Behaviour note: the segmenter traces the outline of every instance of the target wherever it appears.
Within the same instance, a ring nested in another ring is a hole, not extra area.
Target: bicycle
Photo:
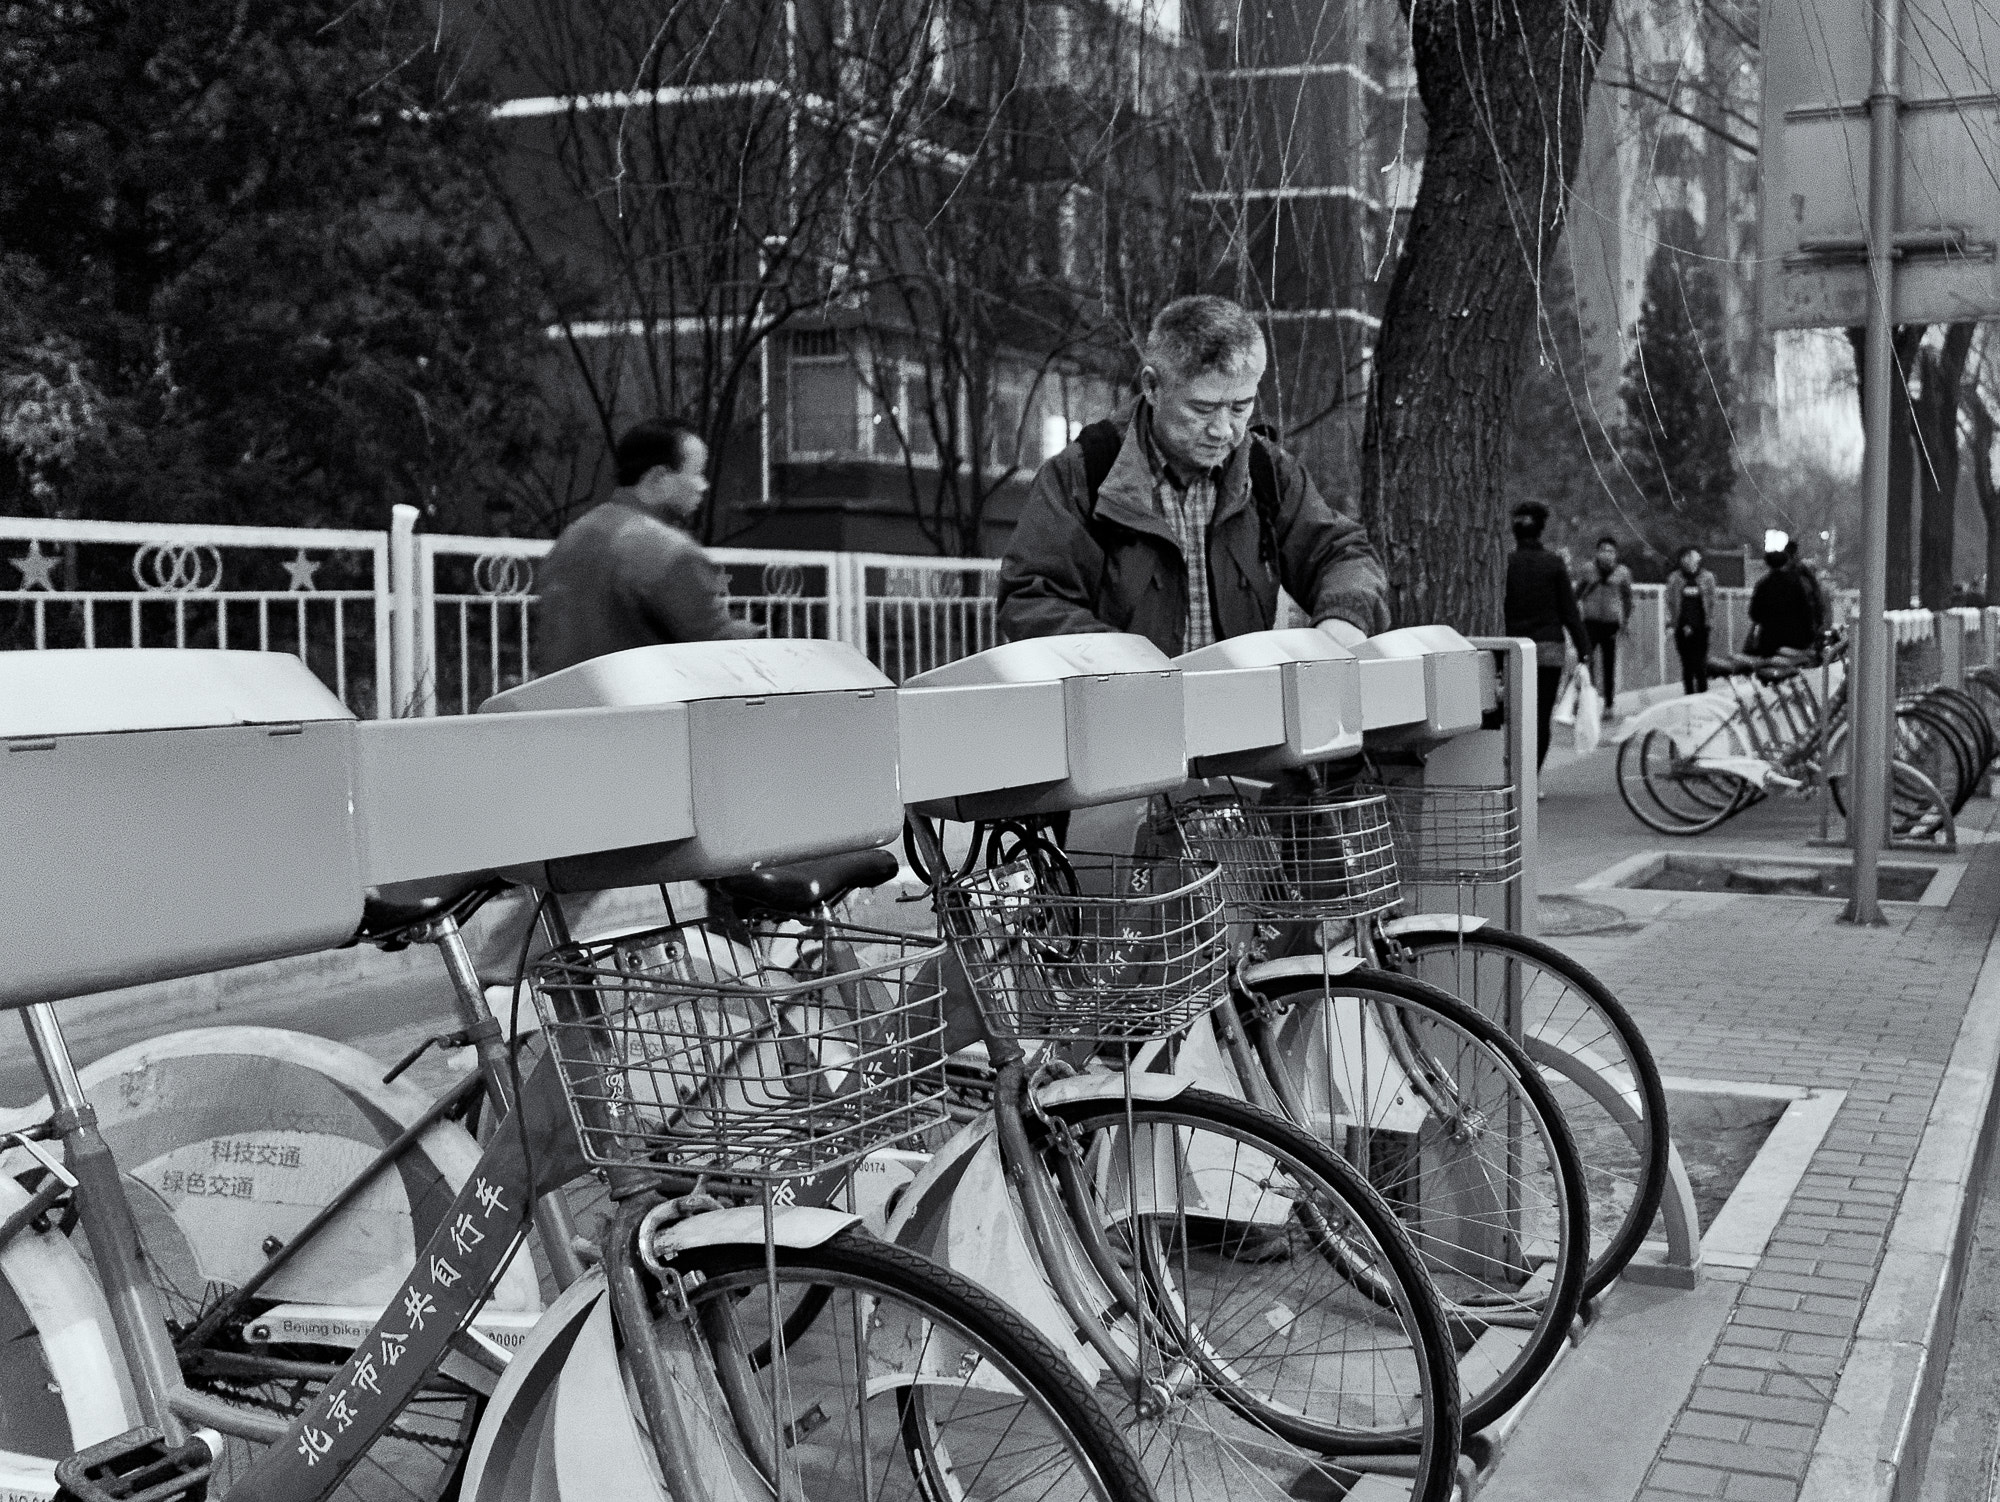
[[[1616,773],[1621,797],[1635,817],[1657,832],[1678,836],[1705,833],[1764,798],[1773,789],[1811,798],[1823,784],[1840,812],[1847,810],[1843,787],[1848,771],[1845,677],[1841,642],[1829,642],[1818,676],[1802,663],[1742,661],[1725,679],[1726,686],[1653,706],[1620,729]],[[1891,761],[1891,833],[1896,840],[1955,842],[1953,816],[1971,793],[1971,781],[1960,779],[1948,736],[1940,734],[1937,709],[1906,702],[1896,709],[1896,753]]]
[[[1143,1047],[1185,1029],[1224,997],[1227,953],[1215,868],[1170,861],[1066,861],[1061,877],[1027,857],[953,875],[934,826],[913,813],[907,831],[929,872],[937,918],[959,967],[950,977],[959,1033],[948,1040],[961,1126],[905,1191],[889,1224],[892,1236],[992,1285],[1056,1341],[1136,1437],[1142,1465],[1163,1496],[1288,1495],[1311,1478],[1346,1486],[1364,1469],[1406,1476],[1416,1500],[1450,1495],[1457,1458],[1457,1393],[1441,1309],[1402,1226],[1355,1170],[1278,1116],[1197,1087],[1189,1076],[1144,1072]]]
[[[1076,1495],[1146,1498],[1128,1450],[1050,1349],[993,1299],[945,1272],[859,1233],[855,1214],[779,1205],[773,1187],[810,1179],[827,1195],[868,1152],[924,1129],[928,1101],[917,1060],[936,993],[910,979],[938,949],[903,936],[841,932],[823,924],[820,939],[874,947],[873,961],[842,971],[730,973],[700,931],[677,925],[588,947],[567,938],[538,971],[537,1002],[555,1045],[535,1066],[404,1283],[344,1364],[294,1363],[303,1399],[289,1421],[259,1420],[173,1381],[175,1354],[141,1318],[152,1300],[130,1250],[139,1240],[110,1154],[92,1142],[90,1111],[47,1003],[25,1013],[57,1110],[55,1129],[79,1169],[70,1202],[94,1249],[129,1361],[145,1428],[57,1468],[77,1496],[110,1496],[85,1475],[95,1465],[182,1470],[184,1496],[213,1469],[212,1446],[176,1432],[184,1418],[267,1444],[229,1488],[229,1497],[325,1497],[414,1400],[465,1403],[509,1369],[494,1349],[462,1331],[526,1232],[529,1187],[568,1179],[584,1161],[606,1167],[618,1205],[600,1264],[570,1289],[572,1305],[605,1301],[635,1373],[652,1454],[675,1499],[706,1496],[690,1457],[721,1454],[783,1495],[827,1496],[900,1454],[919,1493],[948,1476],[996,1497],[1027,1476],[1040,1496],[1052,1463],[1068,1466]],[[589,1052],[588,1078],[602,1083],[609,1067],[657,1093],[644,1155],[625,1150],[634,1122],[578,1086],[578,1045]],[[773,1357],[746,1296],[751,1278],[778,1306],[817,1303],[816,1335],[786,1330]],[[868,1077],[861,1113],[830,1108],[819,1087],[836,1072]],[[673,1383],[690,1358],[714,1374],[705,1403]],[[683,1050],[605,1051],[605,1037],[685,1043]],[[825,1422],[886,1398],[894,1416],[856,1424]],[[844,1368],[822,1349],[844,1325],[856,1341]],[[867,1303],[860,1324],[827,1315],[843,1298]],[[808,1389],[812,1402],[772,1420],[772,1405]],[[864,1383],[846,1407],[833,1394],[842,1373]],[[477,1370],[438,1374],[449,1350]],[[686,1313],[662,1317],[648,1283]],[[820,1415],[811,1445],[799,1427],[806,1413]],[[771,1424],[795,1436],[789,1447],[770,1444]],[[698,946],[707,956],[691,979],[687,962]],[[713,1126],[731,1124],[720,1158]]]
[[[1325,791],[1310,801],[1257,801],[1233,792],[1172,799],[1159,834],[1221,865],[1239,938],[1233,969],[1235,1001],[1212,1018],[1220,1057],[1238,1091],[1278,1110],[1352,1162],[1399,1212],[1442,1295],[1454,1331],[1468,1432],[1491,1426],[1522,1398],[1557,1355],[1580,1306],[1590,1253],[1584,1175],[1564,1112],[1538,1066],[1502,1025],[1422,979],[1379,964],[1377,920],[1397,905],[1399,889],[1385,797]]]

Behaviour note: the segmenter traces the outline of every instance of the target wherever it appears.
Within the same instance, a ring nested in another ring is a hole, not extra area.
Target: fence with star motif
[[[384,532],[48,520],[0,517],[0,649],[203,647],[295,652],[357,713],[384,717],[392,712],[389,538]]]
[[[552,544],[545,540],[417,534],[414,511],[401,507],[389,532],[85,522],[0,517],[0,649],[154,647],[218,647],[295,652],[359,715],[469,713],[485,697],[534,675],[535,566]],[[995,644],[995,561],[724,548],[709,553],[726,575],[730,613],[775,636],[832,638],[853,643],[897,679]]]

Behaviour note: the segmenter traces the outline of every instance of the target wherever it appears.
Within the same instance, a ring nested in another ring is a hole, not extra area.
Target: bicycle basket
[[[1391,786],[1380,789],[1386,798],[1397,860],[1404,881],[1414,884],[1461,885],[1499,884],[1514,880],[1522,871],[1520,817],[1514,789],[1508,786]]]
[[[987,1030],[994,1038],[1135,1041],[1172,1035],[1204,1015],[1226,995],[1228,979],[1227,929],[1217,869],[1209,863],[1172,859],[1073,855],[1038,868],[1024,860],[969,874],[943,888],[939,914],[956,944]]]
[[[910,1138],[944,1120],[941,988],[933,965],[943,946],[928,938],[839,925],[813,931],[817,954],[839,968],[814,974],[810,958],[787,970],[766,958],[732,974],[728,956],[748,961],[748,952],[719,944],[691,925],[568,945],[544,956],[532,969],[533,993],[587,1159],[604,1166],[630,1165],[759,1181],[804,1179],[855,1163],[877,1148]]]
[[[1196,799],[1176,806],[1175,815],[1188,854],[1219,863],[1232,916],[1253,921],[1353,920],[1387,911],[1399,901],[1398,869],[1385,798],[1376,794],[1304,804],[1253,804],[1231,795]]]

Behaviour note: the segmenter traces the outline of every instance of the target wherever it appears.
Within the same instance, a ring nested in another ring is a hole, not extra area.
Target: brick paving
[[[1638,933],[1552,939],[1600,974],[1632,1009],[1668,1075],[1845,1089],[1848,1094],[1716,1343],[1698,1384],[1651,1465],[1638,1502],[1702,1497],[1734,1502],[1795,1502],[1878,1265],[1924,1125],[2000,914],[2000,844],[1978,846],[1949,907],[1895,908],[1888,928],[1863,931],[1838,921],[1838,903],[1753,897],[1589,892],[1645,921]],[[1570,881],[1625,854],[1669,844],[1636,824],[1617,801],[1601,757],[1554,771],[1543,836],[1549,867]],[[1802,853],[1797,817],[1761,832],[1783,836],[1764,850]],[[1741,848],[1753,829],[1713,836],[1709,848]],[[1675,849],[1702,850],[1700,840],[1673,843]]]

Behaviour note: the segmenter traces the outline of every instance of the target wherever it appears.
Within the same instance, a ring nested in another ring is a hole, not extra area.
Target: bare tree
[[[517,131],[539,136],[539,153],[523,142],[513,161],[540,159],[540,172],[500,186],[516,231],[535,254],[552,312],[552,336],[568,354],[574,384],[607,445],[616,424],[640,413],[693,413],[706,427],[719,493],[749,491],[760,456],[761,365],[772,337],[799,316],[845,307],[865,291],[874,272],[860,259],[883,180],[910,154],[932,152],[943,133],[931,92],[908,82],[921,71],[926,43],[922,16],[757,0],[704,11],[677,3],[644,18],[616,0],[524,0],[507,14],[497,41],[516,98],[502,112]],[[713,500],[702,533],[714,528]]]

